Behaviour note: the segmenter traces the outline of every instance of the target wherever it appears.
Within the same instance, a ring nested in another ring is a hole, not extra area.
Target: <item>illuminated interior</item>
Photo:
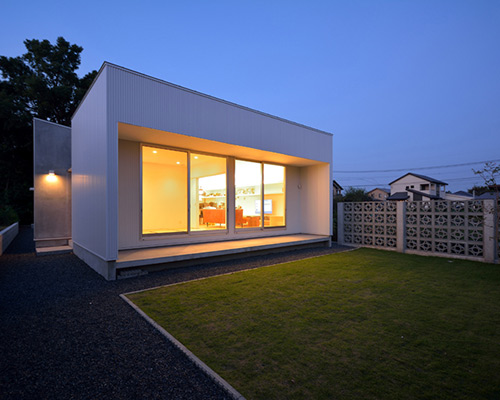
[[[187,196],[187,152],[143,146],[142,151],[142,234],[182,232],[187,232],[188,207]]]
[[[142,145],[142,234],[155,234],[220,230],[227,230],[227,157]],[[274,227],[285,226],[285,166],[256,162],[235,160],[235,196],[234,200],[235,212],[235,225],[237,229]],[[189,158],[189,184],[188,181],[188,156]]]
[[[226,223],[227,219],[226,210],[226,188],[227,184],[226,173],[227,168],[226,163],[226,158],[200,154],[191,153],[190,158],[190,204],[191,216],[190,221],[191,227],[191,231],[219,229],[226,229]]]
[[[264,226],[272,227],[285,225],[285,167],[277,165],[268,164],[264,164]]]
[[[235,160],[235,223],[237,228],[249,228],[261,226],[261,205],[262,199],[261,195],[262,179],[262,164],[257,162],[244,161],[240,160]]]
[[[235,212],[236,228],[274,227],[281,226],[285,226],[285,167],[277,165],[237,160],[235,160]],[[262,176],[264,180],[264,185],[262,185]],[[262,187],[264,196],[262,199]]]

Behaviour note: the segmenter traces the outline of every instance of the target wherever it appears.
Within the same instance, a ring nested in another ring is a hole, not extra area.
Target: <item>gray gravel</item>
[[[181,268],[152,273],[136,278],[107,282],[72,254],[35,257],[31,229],[23,226],[19,235],[0,259],[0,399],[226,399],[228,395],[200,370],[181,352],[148,324],[117,295],[123,293],[208,276],[251,268],[340,251],[346,248],[335,246],[331,249],[308,249]]]

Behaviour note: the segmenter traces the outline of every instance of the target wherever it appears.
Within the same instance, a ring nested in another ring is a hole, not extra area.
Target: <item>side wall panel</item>
[[[139,242],[140,234],[140,219],[141,215],[140,208],[140,198],[141,194],[140,179],[140,144],[137,142],[119,140],[119,198],[118,202],[119,206],[119,248],[126,248],[135,246]]]
[[[302,232],[311,234],[332,235],[332,182],[330,168],[330,164],[322,164],[301,168],[301,218]]]
[[[72,120],[72,187],[73,241],[86,250],[105,260],[111,260],[116,259],[117,254],[110,254],[109,250],[108,241],[112,240],[109,235],[108,206],[108,147],[107,116],[107,84],[106,71],[102,71]]]
[[[41,247],[67,244],[71,234],[71,175],[68,170],[71,166],[71,128],[38,119],[34,119],[34,212],[34,239],[37,247]],[[51,179],[47,177],[50,170],[54,170],[55,176]]]

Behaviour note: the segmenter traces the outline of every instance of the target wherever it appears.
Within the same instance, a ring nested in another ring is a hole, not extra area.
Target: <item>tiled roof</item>
[[[412,193],[421,195],[422,197],[426,197],[430,199],[437,200],[437,199],[441,199],[441,197],[434,195],[419,191],[412,189],[407,189],[407,191]]]
[[[454,193],[451,194],[459,195],[462,196],[473,197],[472,194],[469,193],[464,191],[458,191]]]
[[[407,192],[397,192],[387,198],[387,200],[405,200],[409,198],[409,196]]]
[[[497,193],[493,192],[488,192],[481,194],[482,195],[476,197],[476,199],[486,200],[489,199],[495,199],[497,195]]]
[[[412,175],[419,178],[427,181],[433,183],[441,185],[447,185],[447,183],[443,182],[433,178],[426,176],[410,172],[393,181],[388,184],[391,185],[395,182],[407,176],[408,175]]]

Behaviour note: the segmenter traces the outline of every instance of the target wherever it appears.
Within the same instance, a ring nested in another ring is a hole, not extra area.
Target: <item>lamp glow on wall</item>
[[[49,172],[47,176],[46,175],[46,180],[49,182],[56,182],[57,180],[57,176],[55,174],[54,170],[49,170]]]

